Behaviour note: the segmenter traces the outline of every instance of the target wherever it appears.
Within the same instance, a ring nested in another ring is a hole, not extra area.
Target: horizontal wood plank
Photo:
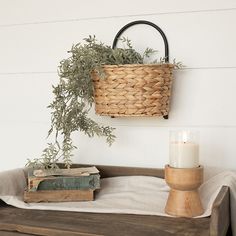
[[[68,0],[66,2],[54,0],[48,1],[33,2],[29,0],[21,0],[20,2],[16,1],[12,5],[10,1],[4,1],[4,7],[0,8],[0,25],[19,24],[25,24],[30,23],[32,24],[41,22],[44,23],[52,21],[64,21],[80,19],[81,20],[85,20],[89,18],[110,17],[114,17],[128,15],[138,15],[158,13],[162,14],[164,13],[175,14],[179,12],[198,11],[224,9],[236,7],[235,0],[220,1],[218,0],[198,1],[178,0],[178,4],[169,0],[165,1],[159,0],[149,0],[148,3],[141,1],[136,1],[134,5],[134,0],[130,1],[122,0],[114,7],[109,0],[94,1],[92,5],[91,3],[86,1]]]
[[[31,236],[34,234],[30,234],[20,233],[16,231],[15,232],[13,231],[4,231],[0,230],[0,235],[3,236]]]
[[[94,107],[90,113],[90,117],[103,124],[112,126],[145,127],[196,126],[236,126],[236,108],[234,105],[234,89],[236,85],[235,77],[236,69],[230,69],[194,70],[182,70],[175,73],[175,78],[173,83],[173,87],[171,99],[171,107],[168,121],[157,117],[127,117],[111,118],[108,116],[103,116],[95,115]],[[22,122],[28,123],[33,122],[40,122],[50,126],[50,111],[47,107],[50,103],[52,99],[52,84],[56,85],[58,82],[58,76],[55,74],[25,74],[20,75],[0,75],[1,86],[0,89],[0,103],[2,114],[0,118],[0,122],[13,122],[16,124]],[[24,93],[19,89],[22,85],[24,88]],[[45,137],[47,134],[47,128],[45,128]],[[213,87],[213,89],[205,89]],[[223,86],[225,84],[228,86]]]
[[[72,45],[82,41],[82,39],[91,35],[96,35],[98,39],[107,44],[111,45],[116,33],[126,24],[138,18],[134,17],[123,17],[118,20],[116,18],[82,21],[61,22],[57,24],[44,24],[24,25],[20,27],[9,27],[1,28],[1,40],[0,51],[4,56],[0,58],[0,73],[35,72],[56,72],[60,61],[70,56],[66,51],[70,50]],[[163,29],[168,39],[170,47],[170,56],[171,60],[175,58],[179,61],[181,61],[187,66],[192,68],[207,67],[235,67],[236,65],[234,58],[236,51],[235,45],[236,35],[233,28],[228,26],[236,20],[235,10],[223,12],[204,12],[188,14],[180,14],[172,15],[148,16],[143,18],[156,24]],[[163,41],[160,35],[153,29],[144,25],[138,25],[125,32],[124,36],[129,37],[132,41],[135,48],[142,53],[147,46],[158,50],[159,54],[157,57],[164,56],[164,50]],[[23,54],[25,59],[21,60]],[[17,37],[17,43],[14,42]]]
[[[192,236],[199,235],[204,236],[209,235],[209,218],[195,219],[175,218],[167,217],[135,215],[115,214],[103,214],[85,213],[71,212],[49,211],[26,210],[9,207],[3,207],[0,211],[0,230],[16,230],[25,233],[33,233],[37,235],[46,235],[50,236],[57,235],[66,235],[70,236],[75,235],[112,235],[116,236],[125,235],[134,235],[138,236],[149,235],[157,235],[168,236],[173,235]]]
[[[122,176],[133,176],[137,175],[137,176],[141,175],[146,176],[153,176],[161,178],[164,178],[164,169],[152,168],[131,167],[112,166],[102,165],[101,165],[96,165],[96,167],[100,172],[101,178],[113,177]],[[91,166],[91,164],[74,164],[73,163],[72,168],[75,167],[75,168]]]
[[[234,169],[235,151],[236,127],[208,127],[180,126],[158,127],[148,126],[138,127],[118,126],[115,131],[117,138],[113,145],[110,148],[103,138],[99,137],[90,138],[78,132],[74,134],[74,143],[78,148],[75,152],[73,163],[89,163],[99,165],[128,166],[158,168],[163,168],[169,161],[169,130],[186,129],[197,130],[200,134],[201,138],[200,159],[200,163],[204,166],[206,174],[209,167],[217,167],[221,169]],[[40,156],[48,141],[46,137],[50,124],[39,123],[35,122],[18,123],[12,122],[2,122],[0,126],[2,137],[2,145],[1,150],[6,161],[0,168],[1,171],[22,167],[26,164],[27,158],[32,158]],[[214,163],[212,163],[212,157],[214,157]],[[22,134],[25,135],[23,140]]]

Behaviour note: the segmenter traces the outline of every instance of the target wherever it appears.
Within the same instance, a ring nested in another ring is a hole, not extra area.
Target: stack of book
[[[100,177],[98,169],[95,167],[89,167],[85,168],[60,169],[46,170],[29,170],[28,175],[28,186],[24,193],[24,202],[54,202],[77,201],[90,201],[94,200],[94,191],[100,188]]]

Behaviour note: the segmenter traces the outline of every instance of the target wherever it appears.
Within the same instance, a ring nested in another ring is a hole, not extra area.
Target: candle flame
[[[183,141],[185,144],[188,140],[188,136],[186,131],[184,131],[183,134]]]

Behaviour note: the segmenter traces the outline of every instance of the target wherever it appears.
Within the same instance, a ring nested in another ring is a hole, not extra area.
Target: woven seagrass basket
[[[165,45],[165,63],[161,64],[137,64],[115,65],[104,65],[103,69],[106,75],[106,79],[100,79],[98,75],[94,72],[93,75],[94,90],[95,106],[95,110],[97,114],[115,117],[126,116],[163,116],[164,118],[168,118],[169,109],[174,65],[167,62],[169,61],[168,51],[168,42],[162,30],[154,24],[148,21],[134,21],[124,26],[117,34],[113,43],[113,48],[114,48],[121,33],[129,27],[136,24],[147,24],[152,26],[160,32],[163,38]]]

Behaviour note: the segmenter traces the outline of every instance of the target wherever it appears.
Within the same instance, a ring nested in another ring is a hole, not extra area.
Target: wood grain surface
[[[198,189],[203,182],[203,169],[202,165],[197,168],[174,168],[166,164],[165,169],[165,180],[171,189],[170,190],[168,198],[165,209],[166,213],[174,216],[191,217],[202,215],[204,211],[198,191]]]
[[[29,233],[38,235],[57,236],[92,235],[111,235],[115,236],[128,235],[140,236],[147,235],[159,235],[163,236],[172,235],[209,235],[209,218],[194,219],[176,218],[156,216],[133,215],[121,214],[105,214],[85,213],[71,212],[49,211],[28,210],[11,207],[2,207],[0,211],[0,230],[17,231],[24,233]]]
[[[24,194],[24,201],[29,203],[48,202],[65,202],[86,201],[90,201],[94,200],[94,191],[90,189],[86,190],[51,190],[31,192],[25,191]]]
[[[181,218],[141,215],[116,214],[81,213],[77,212],[48,211],[40,210],[29,210],[16,208],[8,205],[0,201],[0,236],[42,235],[49,236],[72,236],[76,235],[93,236],[105,235],[118,236],[153,236],[157,235],[164,236],[225,236],[228,228],[230,218],[229,213],[229,187],[223,187],[215,200],[212,211],[212,217],[200,218]],[[101,173],[102,177],[106,177],[128,175],[144,175],[164,177],[164,170],[160,169],[102,166],[97,166]]]
[[[211,221],[210,226],[210,234],[215,236],[219,236],[226,235],[228,229],[230,225],[230,203],[229,205],[230,197],[230,192],[228,187],[227,186],[223,186],[221,190],[215,200],[212,209]]]
[[[164,169],[152,168],[132,167],[112,166],[99,165],[95,165],[99,171],[100,171],[101,178],[113,177],[122,176],[129,176],[136,175],[141,176],[139,175],[148,176],[152,176],[162,178],[164,178]],[[94,165],[90,164],[73,164],[72,167],[73,168],[85,167],[94,166]],[[61,163],[60,166],[63,166]]]

